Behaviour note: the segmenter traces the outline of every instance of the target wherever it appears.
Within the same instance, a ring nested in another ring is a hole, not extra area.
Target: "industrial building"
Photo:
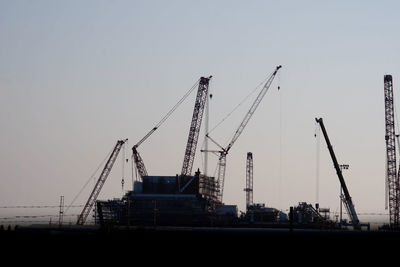
[[[134,185],[134,190],[127,193],[123,198],[105,201],[97,201],[97,214],[96,219],[101,224],[105,223],[109,224],[124,225],[155,225],[178,226],[208,226],[232,224],[237,217],[237,207],[229,205],[227,207],[218,201],[218,185],[214,178],[203,175],[198,170],[194,176],[143,176],[141,181],[136,181]]]

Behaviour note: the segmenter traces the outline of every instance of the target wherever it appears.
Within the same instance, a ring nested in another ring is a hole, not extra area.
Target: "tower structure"
[[[386,152],[386,180],[387,194],[386,196],[389,203],[389,208],[390,224],[391,228],[399,229],[399,199],[400,195],[399,186],[399,174],[396,167],[396,147],[395,142],[396,138],[395,131],[394,103],[393,92],[393,81],[391,75],[385,75],[384,78],[385,111],[385,130]]]
[[[250,207],[253,203],[253,156],[251,152],[248,152],[247,154],[246,169],[246,187],[244,190],[246,193],[246,208],[248,211],[249,205]]]

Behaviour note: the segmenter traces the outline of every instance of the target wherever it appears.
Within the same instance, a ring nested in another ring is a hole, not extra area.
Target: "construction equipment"
[[[141,144],[139,143],[132,147],[132,155],[136,168],[137,172],[139,173],[140,177],[147,176],[148,176],[148,174],[142,158],[137,150],[137,147]]]
[[[112,168],[120,151],[122,147],[128,139],[124,139],[126,140],[118,140],[101,173],[96,183],[94,188],[89,197],[81,213],[78,217],[77,224],[82,226],[85,222],[89,214],[92,209],[99,194]]]
[[[225,176],[226,164],[226,157],[229,151],[242,133],[247,124],[257,108],[263,98],[268,90],[278,71],[281,67],[283,66],[279,65],[270,76],[266,82],[255,100],[249,110],[246,114],[243,120],[237,129],[233,137],[230,142],[225,148],[220,145],[207,134],[205,135],[222,150],[219,151],[218,172],[218,183],[220,188],[219,191],[219,199],[222,203],[223,197],[223,193]]]
[[[387,194],[389,205],[390,227],[394,229],[399,229],[400,225],[399,207],[400,205],[400,187],[399,181],[400,173],[397,172],[396,167],[396,145],[395,122],[393,96],[393,81],[391,75],[385,75],[384,78],[385,111],[385,126],[386,156],[386,182]],[[400,166],[398,171],[400,172]]]
[[[317,123],[319,123],[325,139],[331,157],[339,179],[342,188],[344,193],[344,197],[343,202],[344,203],[350,218],[353,228],[358,230],[361,229],[361,226],[351,198],[347,187],[340,167],[337,160],[325,128],[322,118],[316,118]]]
[[[201,83],[201,79],[199,79],[185,94],[172,108],[160,121],[137,143],[132,147],[132,156],[136,169],[139,174],[140,178],[144,176],[148,176],[148,173],[145,166],[144,162],[137,149],[140,145],[154,133],[184,101],[196,87],[198,83],[199,85],[199,91],[201,86],[202,87]],[[207,84],[207,89],[208,87],[208,82]]]
[[[192,118],[185,154],[181,174],[181,176],[189,176],[191,173],[194,159],[202,120],[204,109],[208,94],[209,82],[212,76],[208,77],[209,78],[201,77],[200,80],[198,90],[193,113]]]
[[[246,209],[247,211],[252,204],[253,206],[253,156],[251,152],[248,152],[247,154],[246,169],[246,187],[244,190],[246,193]]]

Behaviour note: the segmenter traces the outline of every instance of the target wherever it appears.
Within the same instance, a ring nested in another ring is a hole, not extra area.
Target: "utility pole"
[[[59,227],[61,227],[63,222],[64,208],[64,196],[60,196],[60,200],[59,213]]]

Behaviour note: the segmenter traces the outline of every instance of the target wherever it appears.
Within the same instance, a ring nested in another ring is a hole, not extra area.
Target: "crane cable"
[[[316,139],[316,203],[319,203],[319,185],[320,167],[320,127],[319,123],[315,122],[315,131],[314,136]]]
[[[277,88],[280,93],[279,94],[279,132],[280,139],[279,142],[279,151],[280,155],[279,160],[279,172],[278,191],[278,202],[279,206],[281,206],[282,194],[282,175],[283,155],[283,148],[282,150],[283,144],[283,138],[282,140],[283,131],[282,120],[283,122],[282,103],[282,93],[280,92],[281,78],[281,72],[278,72],[278,84]]]
[[[395,142],[397,142],[397,151],[399,154],[399,159],[400,157],[400,149],[399,132],[400,134],[399,125],[398,121],[399,123],[397,112],[396,104],[393,100],[393,105],[395,120],[396,129],[395,136]],[[388,177],[387,168],[385,168],[386,175],[384,176],[386,177],[385,182],[385,208],[387,211],[389,204],[388,205],[389,200],[389,186]],[[400,170],[398,168],[395,174],[398,176]],[[395,162],[396,167],[397,167],[399,163],[398,159],[396,163]],[[387,159],[386,157],[386,161],[387,163]],[[396,155],[396,150],[395,153]],[[397,135],[396,133],[397,131]]]
[[[90,182],[93,178],[94,180],[95,175],[102,166],[104,166],[104,162],[109,158],[113,150],[112,148],[110,151],[104,159],[99,165],[90,177],[86,182],[79,192],[78,193],[73,199],[69,206],[68,206],[64,212],[65,215],[69,209],[74,203],[76,200],[80,195],[86,187]]]
[[[140,145],[158,129],[170,116],[186,99],[190,94],[198,85],[200,81],[200,77],[196,82],[184,95],[167,113],[147,134],[138,142],[135,145],[136,148]],[[135,167],[133,163],[134,162],[134,158],[133,160],[134,155],[132,153],[132,159],[131,157],[132,164],[132,184],[133,182],[133,175],[134,171],[133,169],[135,169],[136,179],[137,181],[138,175],[138,171],[135,164]]]
[[[265,79],[251,91],[248,95],[244,97],[242,101],[236,106],[218,123],[206,134],[209,134],[215,130],[218,127],[229,117],[251,96],[270,78],[268,77]]]
[[[261,86],[270,78],[268,77],[265,79],[251,91],[248,95],[243,98],[241,102],[237,105],[224,117],[209,131],[205,134],[208,135],[214,131],[217,128],[227,119],[243,104],[247,101],[247,99],[255,93],[260,87]],[[204,140],[203,142],[201,147],[204,147]],[[230,138],[229,140],[226,142],[229,142]],[[212,98],[212,95],[211,96]]]
[[[200,79],[199,78],[196,82],[185,94],[167,113],[149,132],[135,145],[137,147],[143,142],[156,130],[167,120],[170,116],[184,101],[197,86],[199,83]]]

